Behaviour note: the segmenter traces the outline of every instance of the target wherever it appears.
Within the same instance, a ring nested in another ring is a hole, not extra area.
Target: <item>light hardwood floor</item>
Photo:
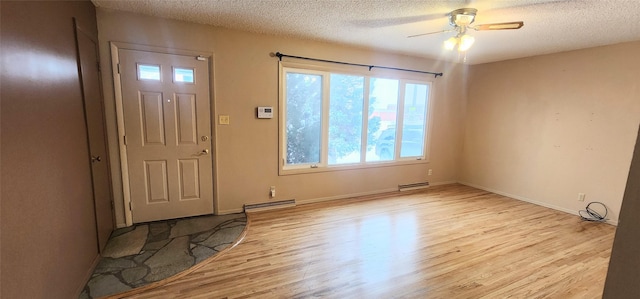
[[[132,291],[125,298],[438,298],[601,298],[615,227],[607,224],[583,222],[575,216],[462,185],[450,185],[430,188],[419,192],[391,194],[333,201],[274,211],[250,213],[247,235],[240,244],[189,273],[157,287]]]

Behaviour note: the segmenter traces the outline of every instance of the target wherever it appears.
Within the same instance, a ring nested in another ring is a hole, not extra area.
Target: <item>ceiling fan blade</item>
[[[575,5],[575,1],[571,0],[521,0],[517,1],[491,1],[490,3],[486,3],[489,1],[482,2],[478,5],[480,10],[486,13],[491,12],[499,12],[503,10],[516,9],[520,8],[537,9],[541,9],[552,8],[557,9],[555,5],[562,4],[570,4]],[[491,4],[487,7],[483,7],[483,4]]]
[[[435,13],[437,14],[431,14],[411,16],[392,18],[361,20],[352,21],[352,24],[356,25],[360,27],[377,28],[382,27],[402,25],[407,24],[420,22],[433,20],[446,17],[446,14]]]
[[[482,24],[470,27],[471,28],[478,31],[483,30],[501,30],[518,29],[524,26],[524,22],[522,21],[518,21],[516,22],[495,23],[489,24]]]
[[[452,32],[457,30],[454,29],[447,29],[449,30],[444,30],[432,32],[419,34],[408,36],[406,37],[409,38],[418,37],[428,35],[443,33],[448,32]]]

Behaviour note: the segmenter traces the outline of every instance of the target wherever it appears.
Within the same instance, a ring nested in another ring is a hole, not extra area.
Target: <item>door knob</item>
[[[205,154],[209,154],[209,149],[203,149],[201,152],[201,153],[207,155]]]
[[[91,161],[92,163],[99,162],[101,161],[101,157],[99,156],[91,156]]]

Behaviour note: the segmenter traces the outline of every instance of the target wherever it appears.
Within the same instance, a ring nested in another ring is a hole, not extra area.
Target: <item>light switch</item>
[[[229,125],[230,123],[230,119],[229,115],[219,115],[219,124],[222,125]]]

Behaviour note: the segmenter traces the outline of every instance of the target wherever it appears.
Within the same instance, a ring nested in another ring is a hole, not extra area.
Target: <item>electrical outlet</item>
[[[428,171],[428,175],[431,176],[432,174],[432,169],[429,169]]]
[[[584,202],[586,196],[585,193],[578,193],[578,201],[583,202]]]

